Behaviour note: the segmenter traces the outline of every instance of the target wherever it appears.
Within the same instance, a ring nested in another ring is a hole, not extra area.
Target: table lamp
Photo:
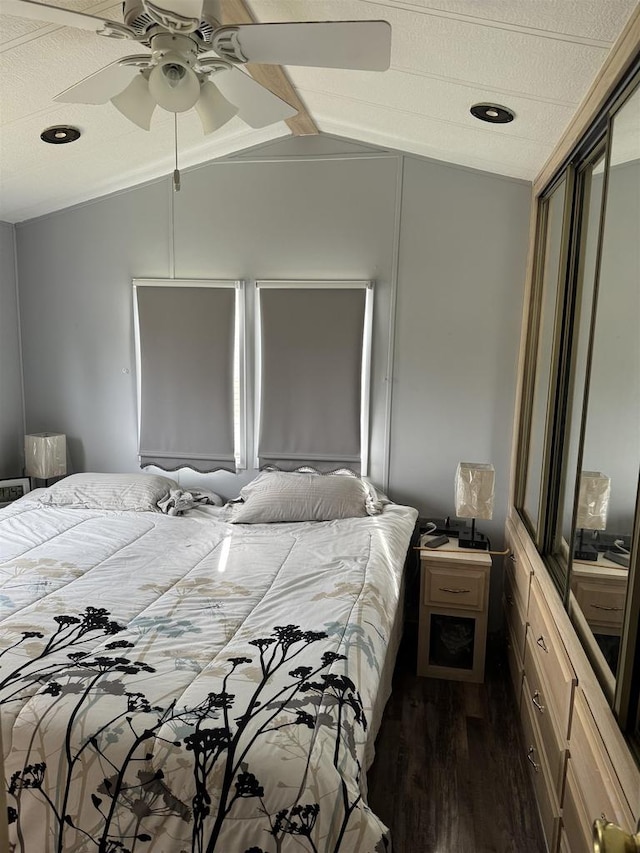
[[[595,561],[598,557],[598,550],[594,545],[584,542],[584,530],[605,530],[610,496],[610,478],[600,472],[583,471],[580,476],[580,480],[576,521],[576,528],[580,530],[579,538],[575,546],[574,557],[577,559]]]
[[[25,435],[24,447],[25,453],[25,470],[27,476],[46,481],[52,478],[60,477],[66,475],[66,435],[45,432]]]
[[[459,462],[455,479],[455,509],[457,518],[472,518],[471,532],[461,531],[459,535],[459,547],[481,550],[488,550],[488,540],[483,534],[476,532],[475,522],[477,518],[490,520],[493,514],[495,473],[493,465],[484,463]]]

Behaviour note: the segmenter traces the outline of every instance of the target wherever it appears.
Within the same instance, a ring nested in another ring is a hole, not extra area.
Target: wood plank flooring
[[[376,757],[368,778],[370,807],[391,830],[393,853],[545,853],[546,849],[537,814],[532,786],[527,772],[516,708],[501,640],[493,637],[487,652],[487,671],[484,684],[477,685],[415,676],[415,655],[402,646],[394,676],[394,689],[386,709],[376,746]],[[405,645],[411,648],[411,636]]]

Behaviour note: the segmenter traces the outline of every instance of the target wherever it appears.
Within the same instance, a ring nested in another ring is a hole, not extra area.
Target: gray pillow
[[[333,474],[323,475],[319,474],[280,472],[262,472],[239,492],[243,502],[234,507],[230,523],[258,523],[320,521],[354,517],[363,517],[368,514],[366,505],[369,495],[367,485],[359,477]]]
[[[57,482],[43,492],[39,499],[42,504],[56,506],[111,510],[159,511],[158,502],[168,496],[171,490],[180,488],[175,481],[159,475],[140,473],[112,474],[94,473],[80,473],[71,475]]]

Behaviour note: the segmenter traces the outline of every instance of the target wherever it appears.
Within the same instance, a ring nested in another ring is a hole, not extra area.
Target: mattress
[[[293,524],[228,524],[224,510],[200,506],[177,518],[154,512],[104,511],[43,506],[28,496],[0,511],[0,708],[11,843],[22,853],[183,853],[290,853],[294,851],[378,853],[389,848],[389,831],[366,805],[366,774],[383,705],[388,695],[401,618],[402,571],[417,511],[390,503],[380,516]]]

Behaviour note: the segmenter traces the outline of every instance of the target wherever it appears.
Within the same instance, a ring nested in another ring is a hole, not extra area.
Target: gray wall
[[[364,148],[328,138],[290,140],[183,173],[181,193],[173,195],[168,179],[17,226],[27,426],[30,431],[51,430],[66,432],[74,470],[137,470],[136,399],[131,281],[135,277],[258,278],[354,278],[376,280],[373,369],[372,480],[387,485],[393,499],[412,504],[424,513],[443,515],[453,511],[453,476],[458,460],[493,462],[497,473],[496,514],[487,529],[499,546],[506,512],[517,360],[527,244],[530,188],[527,184],[432,161]],[[219,473],[208,484],[226,496],[235,495],[244,478]],[[395,357],[393,378],[389,374],[390,352]],[[247,312],[252,315],[251,286]]]
[[[390,489],[398,500],[420,507],[429,515],[443,516],[453,512],[455,470],[459,461],[490,462],[496,469],[496,497],[493,522],[483,522],[479,528],[491,535],[493,546],[500,545],[506,514],[523,289],[530,193],[528,186],[489,175],[409,158],[405,160],[397,308],[390,478]]]
[[[18,308],[16,285],[16,269],[14,239],[14,228],[11,224],[0,222],[0,477],[9,478],[22,476],[23,466],[23,442],[24,428]]]

